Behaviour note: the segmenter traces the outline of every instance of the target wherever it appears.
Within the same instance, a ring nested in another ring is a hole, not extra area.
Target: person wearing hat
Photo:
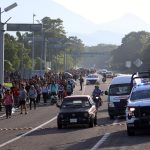
[[[10,89],[7,89],[4,95],[3,99],[3,103],[5,107],[6,113],[6,118],[8,118],[9,117],[10,119],[12,111],[12,107],[14,103],[13,95],[11,94]]]

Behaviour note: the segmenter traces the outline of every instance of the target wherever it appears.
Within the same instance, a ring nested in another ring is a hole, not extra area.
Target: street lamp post
[[[13,3],[13,4],[5,8],[3,12],[2,12],[0,7],[0,84],[4,84],[4,26],[5,24],[1,22],[1,14],[4,12],[6,12],[12,9],[17,6],[17,3]]]
[[[42,70],[42,60],[43,60],[43,52],[45,52],[45,48],[44,48],[45,47],[45,36],[44,36],[44,28],[43,28],[43,23],[40,21],[39,20],[36,20],[38,24],[42,24],[42,32],[41,32],[41,35],[42,35],[41,62],[40,62],[40,70]],[[45,56],[45,54],[44,55]],[[44,62],[45,63],[45,61]],[[45,58],[45,57],[44,58]],[[44,59],[45,60],[45,59]],[[45,65],[45,64],[44,65]]]
[[[35,64],[34,60],[35,50],[34,51],[35,47],[35,43],[34,32],[31,34],[33,34],[32,39],[32,72],[33,74]],[[34,19],[36,15],[34,13],[33,15],[33,25],[34,23]]]
[[[4,25],[1,21],[1,7],[0,10],[0,83],[3,84],[4,82]]]

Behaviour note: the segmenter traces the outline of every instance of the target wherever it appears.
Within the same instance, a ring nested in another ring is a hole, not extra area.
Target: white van
[[[118,76],[113,78],[109,87],[108,93],[106,90],[105,94],[108,95],[108,112],[110,119],[112,119],[116,116],[121,116],[125,115],[125,112],[127,104],[127,100],[131,91],[132,86],[131,85],[131,79],[132,75],[120,75]],[[138,81],[139,83],[140,81],[138,80],[140,79],[136,80],[136,85]]]

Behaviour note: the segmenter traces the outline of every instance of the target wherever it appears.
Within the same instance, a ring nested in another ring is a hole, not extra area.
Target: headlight
[[[112,102],[111,101],[108,105],[110,106],[108,107],[114,107],[114,103]]]
[[[131,116],[135,116],[134,115],[135,108],[133,107],[128,107],[128,118],[131,119],[133,117]]]
[[[88,117],[89,115],[89,113],[85,112],[84,115],[84,117]]]
[[[129,108],[129,112],[130,110],[131,112],[135,111],[135,108],[131,108],[133,107]]]

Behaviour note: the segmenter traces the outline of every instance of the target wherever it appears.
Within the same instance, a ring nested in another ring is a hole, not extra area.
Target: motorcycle
[[[102,100],[100,96],[93,96],[93,100],[95,103],[97,111],[99,107],[102,106]]]
[[[102,80],[103,83],[107,82],[106,81],[106,77],[103,77]]]
[[[57,103],[58,97],[56,95],[52,95],[51,98],[51,105],[53,105]]]

